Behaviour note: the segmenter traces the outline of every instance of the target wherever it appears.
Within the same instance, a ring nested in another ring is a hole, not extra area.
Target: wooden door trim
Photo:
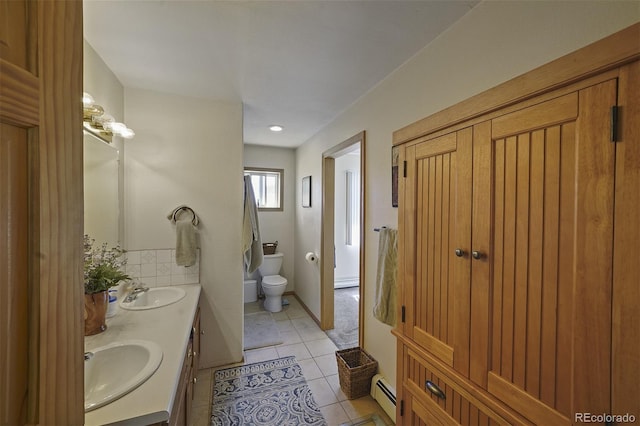
[[[529,99],[536,96],[555,90],[592,76],[632,62],[640,58],[640,22],[598,41],[470,98],[393,132],[393,144],[397,145],[456,124]]]
[[[360,219],[359,292],[360,297],[359,312],[359,346],[364,347],[364,311],[361,306],[364,299],[365,275],[365,236],[366,198],[365,194],[366,186],[366,131],[363,130],[357,134],[322,153],[323,159],[321,229],[320,282],[321,292],[321,300],[320,327],[324,330],[332,329],[334,320],[333,299],[333,262],[326,261],[333,258],[334,236],[332,232],[326,232],[327,229],[334,229],[334,206],[333,195],[335,188],[335,157],[356,143],[360,142]],[[327,224],[331,224],[330,228]]]
[[[82,111],[81,107],[83,59],[82,32],[82,2],[56,2],[37,2],[38,41],[38,77],[40,81],[40,113],[39,128],[33,128],[38,147],[33,159],[39,181],[32,200],[39,216],[34,250],[37,255],[33,265],[38,274],[33,283],[39,296],[37,308],[33,312],[34,327],[38,329],[38,358],[31,361],[38,372],[37,422],[41,424],[80,424],[84,422],[83,348],[84,350],[82,265],[83,251],[83,162]]]
[[[325,330],[334,329],[334,313],[333,292],[334,270],[332,261],[327,261],[324,259],[333,259],[334,255],[334,247],[335,241],[333,232],[328,232],[328,230],[333,230],[335,225],[335,216],[334,212],[335,204],[333,195],[335,190],[335,158],[328,156],[323,156],[322,165],[322,192],[321,225],[320,272],[320,329]]]

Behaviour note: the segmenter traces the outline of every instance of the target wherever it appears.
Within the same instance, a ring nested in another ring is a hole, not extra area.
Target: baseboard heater
[[[396,419],[396,391],[382,375],[377,374],[372,378],[371,389],[371,396],[375,399],[385,412],[395,423]]]

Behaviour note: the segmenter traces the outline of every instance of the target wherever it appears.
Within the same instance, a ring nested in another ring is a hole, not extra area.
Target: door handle
[[[445,394],[436,384],[431,381],[427,380],[425,384],[426,388],[433,394],[439,398],[442,399],[446,399],[446,395]]]
[[[457,257],[463,257],[465,255],[465,251],[459,248],[456,248],[454,252]]]
[[[484,257],[483,253],[479,251],[472,251],[472,257],[477,260],[478,259],[480,259]]]

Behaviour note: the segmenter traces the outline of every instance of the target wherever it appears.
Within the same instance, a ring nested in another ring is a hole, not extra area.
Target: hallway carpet
[[[359,287],[349,287],[351,288],[334,289],[334,329],[325,331],[327,335],[339,349],[347,349],[359,346],[358,337],[358,317],[359,295]]]

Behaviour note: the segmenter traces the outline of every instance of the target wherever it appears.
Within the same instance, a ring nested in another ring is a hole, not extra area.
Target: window
[[[253,167],[247,167],[244,171],[245,176],[250,176],[258,210],[263,211],[267,210],[276,211],[283,211],[284,169],[279,169],[259,168]]]

